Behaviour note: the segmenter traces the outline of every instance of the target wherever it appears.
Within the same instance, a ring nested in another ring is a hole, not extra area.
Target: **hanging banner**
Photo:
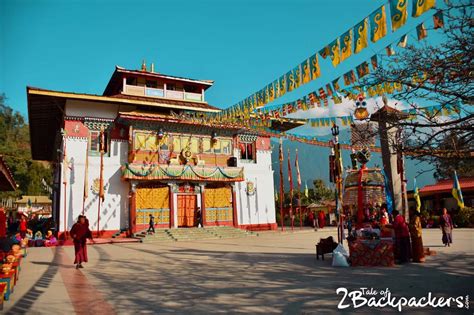
[[[293,69],[244,100],[228,108],[219,118],[225,121],[232,120],[237,115],[247,114],[257,107],[261,107],[311,81],[320,77],[321,73],[318,54],[325,58],[329,56],[333,66],[337,66],[352,55],[352,47],[355,55],[368,46],[369,26],[371,42],[376,42],[387,35],[386,5],[383,5],[363,20],[307,59]],[[408,17],[407,12],[408,0],[389,0],[391,26],[394,31],[405,25]],[[414,0],[413,7],[413,16],[418,16],[435,6],[435,0]],[[403,35],[398,42],[393,43],[384,49],[390,57],[394,52],[392,44],[404,48],[407,44],[408,35]],[[439,11],[433,16],[434,28],[444,27],[443,12]],[[352,85],[356,80],[355,74],[352,69],[343,76],[346,85]],[[427,32],[422,23],[416,28],[419,41],[427,37]],[[375,56],[370,59],[373,69],[377,68],[377,61]],[[367,67],[357,69],[357,74],[365,75]],[[315,100],[313,96],[307,95],[310,103]],[[334,90],[339,90],[339,86],[333,84]],[[340,98],[334,101],[339,102]]]
[[[418,40],[421,40],[427,37],[427,32],[425,28],[423,22],[416,27],[417,35]]]
[[[371,41],[375,43],[376,42],[382,38],[387,34],[386,22],[385,5],[378,9],[373,12],[370,16],[371,32]]]
[[[405,34],[405,35],[402,36],[399,41],[397,45],[402,48],[405,48],[407,44],[408,37],[409,36]]]
[[[418,17],[431,8],[435,6],[435,0],[412,0],[413,2],[412,16],[414,17]]]
[[[311,77],[309,63],[309,59],[306,59],[301,65],[301,70],[302,84],[305,84],[310,82],[311,81]]]
[[[368,46],[368,18],[365,18],[362,22],[358,23],[354,28],[354,53],[358,53]]]
[[[444,28],[444,20],[443,13],[442,11],[438,11],[437,13],[433,15],[433,19],[434,29]]]
[[[370,73],[369,66],[367,62],[364,62],[357,66],[356,67],[357,74],[359,78],[360,79]]]
[[[329,46],[329,55],[332,63],[335,68],[340,62],[341,61],[340,56],[340,51],[339,38],[338,38],[332,42]]]
[[[407,19],[407,14],[408,16],[407,10],[408,0],[390,0],[390,7],[391,17],[392,31],[394,32],[405,24]]]
[[[279,82],[279,91],[280,97],[286,94],[287,89],[286,76],[287,75],[284,75],[280,77]]]
[[[343,34],[340,38],[341,50],[341,54],[340,58],[341,62],[351,56],[352,52],[352,47],[353,33],[351,28],[350,30]]]
[[[336,92],[340,90],[340,86],[338,80],[339,82],[340,77],[338,77],[338,78],[332,81],[333,87]]]
[[[353,84],[356,80],[355,75],[353,70],[350,70],[350,71],[346,73],[343,75],[344,79],[344,82],[346,86]]]
[[[295,82],[294,75],[293,71],[289,71],[286,75],[287,88],[286,86],[287,93],[288,92],[292,92],[295,87]]]
[[[311,76],[311,80],[314,80],[320,76],[320,69],[319,65],[318,56],[319,55],[315,54],[309,58],[310,68]]]
[[[300,67],[298,64],[298,66],[294,68],[292,72],[293,72],[294,82],[294,89],[297,89],[301,84],[301,74]]]
[[[373,55],[371,58],[371,63],[373,70],[376,70],[378,68],[378,64],[377,55]]]
[[[386,48],[387,57],[388,56],[390,56],[395,55],[395,51],[392,46],[393,45],[388,45]]]

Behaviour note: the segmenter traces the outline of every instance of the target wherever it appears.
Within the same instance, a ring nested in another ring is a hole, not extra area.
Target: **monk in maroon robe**
[[[88,261],[87,254],[87,249],[86,244],[87,238],[91,238],[91,232],[89,229],[88,223],[84,215],[80,215],[77,222],[72,226],[70,233],[73,239],[75,251],[75,257],[74,264],[76,264],[76,269],[83,268],[82,263]]]

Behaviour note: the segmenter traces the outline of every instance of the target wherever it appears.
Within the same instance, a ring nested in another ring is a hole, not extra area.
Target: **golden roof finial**
[[[146,62],[147,61],[143,60],[141,68],[141,71],[147,71]]]

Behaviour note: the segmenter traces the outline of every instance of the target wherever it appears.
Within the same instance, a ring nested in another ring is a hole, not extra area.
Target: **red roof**
[[[438,193],[451,192],[451,191],[453,187],[453,179],[447,179],[445,180],[439,180],[436,184],[424,186],[424,187],[420,189],[420,194],[431,194]],[[469,177],[465,178],[459,178],[459,181],[461,188],[462,191],[468,191],[474,190],[474,177]]]

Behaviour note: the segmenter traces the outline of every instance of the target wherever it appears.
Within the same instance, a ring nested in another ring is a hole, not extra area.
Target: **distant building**
[[[446,208],[451,211],[458,209],[457,201],[452,197],[453,179],[438,180],[435,184],[425,186],[419,190],[420,198],[422,206],[422,209],[433,212],[436,214],[441,214],[441,209]],[[465,177],[463,178],[459,178],[459,182],[461,187],[464,203],[466,207],[474,207],[474,177]],[[409,206],[415,208],[416,204],[413,195],[413,191],[410,191],[408,195],[409,199]]]
[[[88,217],[91,229],[103,235],[110,235],[121,229],[134,233],[147,227],[149,215],[153,215],[159,228],[173,228],[196,226],[196,208],[201,207],[204,226],[231,226],[248,229],[276,229],[270,137],[264,134],[253,132],[242,126],[217,124],[202,124],[194,117],[221,111],[205,101],[205,92],[214,82],[172,76],[150,71],[143,65],[141,70],[128,70],[117,66],[102,95],[54,91],[28,87],[27,91],[32,153],[33,159],[54,161],[53,214],[60,233],[69,229],[82,212]],[[104,139],[103,178],[105,194],[103,202],[99,205],[101,152],[100,144],[102,130]],[[279,128],[286,129],[284,121]]]
[[[14,201],[14,205],[18,211],[24,213],[28,215],[31,214],[50,215],[53,213],[51,212],[52,200],[47,196],[32,196],[24,195],[21,199]]]

